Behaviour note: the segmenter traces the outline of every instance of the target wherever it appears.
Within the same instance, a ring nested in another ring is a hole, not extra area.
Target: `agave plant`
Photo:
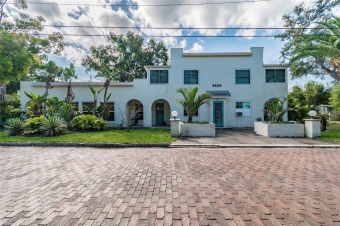
[[[9,118],[5,123],[5,129],[7,134],[10,135],[20,135],[22,133],[23,129],[23,121],[19,118]]]
[[[40,129],[44,136],[55,136],[60,134],[67,130],[67,126],[63,119],[60,117],[55,115],[51,115],[43,121],[41,127],[40,125]]]

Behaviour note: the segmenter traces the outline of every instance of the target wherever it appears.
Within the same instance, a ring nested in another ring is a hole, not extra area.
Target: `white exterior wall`
[[[178,111],[178,118],[182,120],[188,120],[183,114],[183,107],[176,102],[182,96],[175,91],[181,87],[199,87],[198,93],[209,91],[228,90],[232,96],[218,99],[224,102],[224,128],[241,127],[253,127],[255,119],[259,117],[263,119],[263,106],[268,99],[275,97],[288,96],[287,73],[286,69],[286,83],[266,83],[265,78],[265,68],[272,68],[279,69],[287,66],[274,65],[264,66],[263,61],[263,48],[256,47],[251,49],[251,53],[207,54],[183,54],[182,49],[171,49],[171,66],[159,67],[154,66],[146,67],[148,74],[146,79],[135,79],[130,85],[118,84],[111,84],[108,92],[112,94],[110,102],[115,102],[115,124],[121,123],[122,119],[119,109],[125,113],[127,101],[134,100],[138,100],[143,104],[144,114],[143,126],[148,127],[155,125],[155,106],[152,104],[157,100],[165,100],[169,105],[165,104],[165,121],[169,126],[169,120],[171,112],[175,110]],[[91,102],[93,97],[87,85],[72,87],[75,97],[74,102],[79,102],[79,110],[81,110],[81,102]],[[193,117],[193,121],[204,121],[213,122],[213,101],[217,99],[211,99],[209,103],[200,107],[198,117]],[[32,86],[32,82],[21,82],[21,102],[23,111],[28,100],[23,91],[32,92],[42,95],[45,91],[43,84],[41,87]],[[168,70],[169,81],[168,84],[150,84],[150,70]],[[242,85],[236,84],[235,77],[235,69],[250,69],[251,74],[250,84]],[[236,105],[238,101],[249,101],[251,105],[251,116],[235,117]],[[184,70],[199,70],[199,85],[184,85]],[[56,86],[49,91],[51,97],[56,96],[61,100],[65,99],[67,87]],[[223,87],[213,87],[212,84],[221,84]],[[103,92],[99,95],[99,99],[102,99]],[[98,85],[94,88],[98,89],[103,86]]]

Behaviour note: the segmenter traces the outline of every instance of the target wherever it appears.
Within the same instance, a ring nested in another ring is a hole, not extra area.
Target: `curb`
[[[327,144],[323,145],[317,144],[313,145],[303,144],[302,145],[296,144],[249,144],[170,144],[170,148],[340,148],[340,145]]]
[[[21,147],[84,147],[105,148],[133,148],[138,147],[142,148],[147,147],[160,147],[164,148],[169,147],[169,144],[162,143],[158,144],[129,144],[109,143],[75,143],[71,142],[59,143],[52,143],[32,142],[0,142],[0,146]]]
[[[272,144],[167,144],[163,143],[157,144],[130,144],[108,143],[81,143],[67,142],[53,143],[31,142],[0,142],[0,146],[21,147],[82,147],[105,148],[145,148],[149,147],[168,148],[340,148],[340,145],[332,144],[319,145],[319,144],[313,145],[301,144],[303,145],[293,144],[276,144],[278,145]]]

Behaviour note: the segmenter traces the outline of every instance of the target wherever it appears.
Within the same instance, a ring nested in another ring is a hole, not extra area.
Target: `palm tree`
[[[64,81],[69,83],[68,86],[67,90],[67,94],[65,100],[66,103],[71,103],[71,101],[75,98],[74,94],[72,90],[72,83],[71,85],[72,78],[77,78],[77,75],[75,71],[75,67],[73,63],[70,63],[70,67],[65,69],[63,72],[63,79]]]
[[[107,112],[108,114],[107,107],[107,103],[110,97],[111,97],[111,92],[107,97],[107,92],[111,81],[119,81],[120,78],[117,72],[115,71],[111,71],[104,65],[103,64],[101,71],[99,71],[97,77],[103,77],[105,78],[104,87],[103,107],[102,111],[102,115],[104,119],[107,118]]]
[[[197,90],[198,92],[198,87],[193,87],[195,88],[181,88],[177,89],[177,92],[183,95],[183,99],[178,100],[178,102],[182,105],[188,116],[188,122],[191,123],[193,115],[198,111],[199,107],[208,102],[206,101],[210,99],[211,99],[211,95],[207,93],[203,93],[199,95],[196,98]]]
[[[340,81],[340,18],[336,18],[327,22],[320,23],[313,33],[305,37],[302,37],[303,41],[292,53],[297,55],[289,61],[294,62],[307,57],[311,56],[315,64],[319,65],[321,69],[332,76],[335,80]],[[333,69],[329,68],[332,64]]]
[[[102,88],[98,90],[97,90],[93,87],[89,85],[89,87],[93,96],[94,101],[93,99],[93,101],[94,103],[92,111],[93,115],[96,115],[97,107],[97,103],[99,94],[103,91],[104,88]]]

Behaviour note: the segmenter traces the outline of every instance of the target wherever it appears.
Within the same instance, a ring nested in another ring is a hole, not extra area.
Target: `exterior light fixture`
[[[312,110],[308,112],[309,116],[313,117],[312,118],[316,116],[317,114],[318,113],[314,110]]]
[[[175,120],[178,115],[178,112],[176,111],[172,111],[172,115],[174,118]]]

